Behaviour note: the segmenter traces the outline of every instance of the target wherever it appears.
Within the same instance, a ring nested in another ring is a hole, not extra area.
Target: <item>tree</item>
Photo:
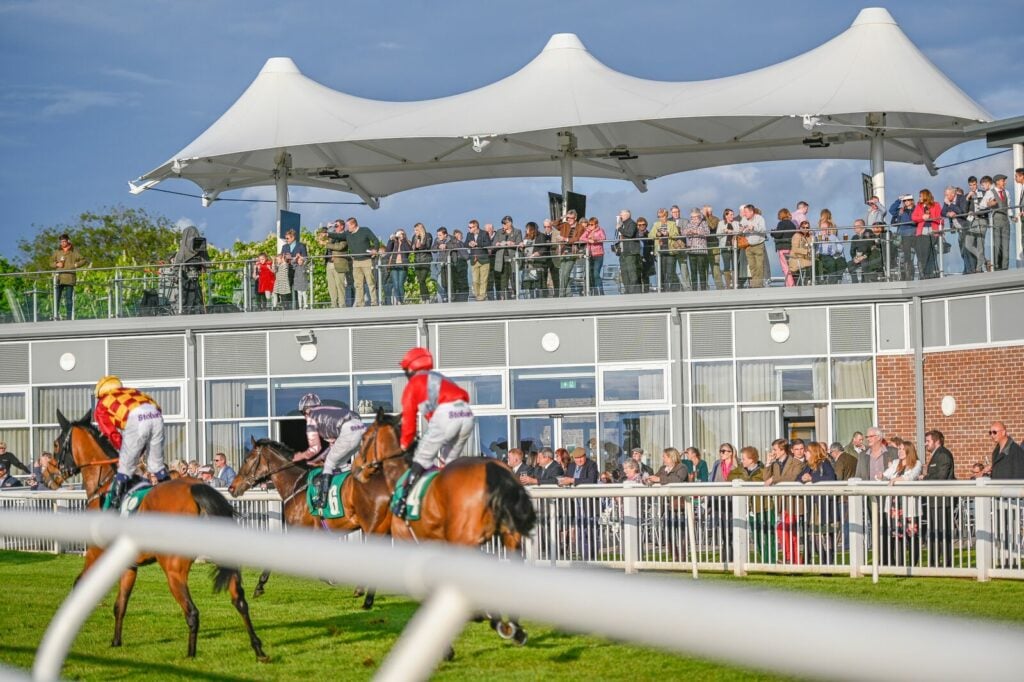
[[[172,221],[164,216],[153,216],[142,209],[118,206],[108,208],[102,213],[85,212],[80,215],[76,223],[42,227],[33,238],[20,240],[18,246],[23,256],[20,264],[25,271],[51,270],[52,256],[58,245],[60,234],[67,233],[76,247],[92,268],[114,267],[132,262],[139,264],[154,263],[161,258],[166,258],[177,250],[179,233]]]

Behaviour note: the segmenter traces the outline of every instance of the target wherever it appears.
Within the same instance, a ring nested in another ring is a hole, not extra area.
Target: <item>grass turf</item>
[[[186,627],[180,611],[168,592],[162,573],[157,566],[142,567],[125,621],[124,647],[111,649],[113,590],[80,631],[63,671],[65,678],[96,680],[136,679],[273,680],[331,677],[366,679],[371,677],[419,605],[403,597],[383,594],[372,611],[364,613],[349,589],[283,575],[273,575],[263,598],[249,600],[254,622],[272,662],[257,664],[239,619],[225,594],[213,595],[210,565],[194,566],[190,584],[201,618],[197,659],[185,659]],[[525,648],[500,640],[485,624],[469,624],[455,645],[456,659],[439,667],[436,679],[650,679],[776,679],[764,674],[591,637],[566,634],[541,624],[526,622],[531,638]],[[704,580],[740,582],[751,590],[777,588],[984,618],[1024,622],[1024,584],[1006,581],[981,584],[969,580],[884,578],[878,586],[866,578],[799,576],[751,576],[740,581],[723,574],[703,574]],[[66,596],[81,565],[81,557],[0,552],[0,579],[7,607],[0,614],[0,632],[5,633],[0,663],[29,669],[48,621]],[[256,572],[246,571],[243,579],[249,592],[255,583]],[[516,590],[548,590],[557,586],[522,585]],[[604,596],[613,600],[629,598],[628,587],[622,594]]]

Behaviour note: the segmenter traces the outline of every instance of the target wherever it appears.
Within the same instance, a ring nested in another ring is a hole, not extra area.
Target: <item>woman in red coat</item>
[[[924,278],[937,276],[937,248],[941,248],[940,242],[942,238],[941,230],[942,224],[941,205],[937,203],[929,190],[924,189],[920,191],[919,200],[912,213],[912,220],[916,226],[916,233],[914,245],[914,252],[917,260],[919,275]]]
[[[253,274],[253,278],[256,282],[256,288],[257,296],[255,302],[255,307],[264,308],[272,295],[275,282],[275,277],[271,261],[266,254],[260,254],[254,265]]]

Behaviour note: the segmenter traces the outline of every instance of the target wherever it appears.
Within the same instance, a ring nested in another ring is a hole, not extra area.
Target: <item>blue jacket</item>
[[[898,199],[892,203],[889,209],[889,213],[891,217],[891,224],[897,227],[897,234],[900,236],[915,236],[917,232],[916,225],[912,219],[912,210],[901,210],[902,202]]]
[[[302,243],[297,239],[289,245],[287,242],[282,245],[280,254],[288,255],[294,259],[297,255],[301,255],[308,260],[308,251],[306,245]]]

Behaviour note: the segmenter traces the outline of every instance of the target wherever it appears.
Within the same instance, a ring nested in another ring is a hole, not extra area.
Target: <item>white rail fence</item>
[[[37,680],[56,680],[80,626],[141,551],[206,557],[221,564],[260,567],[301,576],[356,584],[371,575],[379,589],[408,595],[423,602],[379,670],[377,680],[426,680],[474,612],[512,613],[574,632],[588,633],[754,668],[808,677],[844,679],[963,680],[977,677],[977,660],[963,651],[985,651],[985,679],[1017,679],[1024,666],[1024,630],[1017,627],[838,602],[799,594],[762,592],[753,600],[748,591],[729,586],[575,569],[555,569],[493,559],[468,550],[430,543],[394,546],[372,538],[363,543],[340,543],[300,528],[282,536],[239,526],[227,520],[151,515],[123,518],[113,514],[69,514],[56,525],[50,513],[8,511],[0,515],[0,534],[70,544],[89,542],[108,549],[56,612],[38,648],[32,675]],[[822,638],[813,656],[807,656],[806,642],[798,637],[780,637],[766,647],[739,647],[721,632],[734,630],[738,622],[792,632],[813,623],[818,632],[842,632],[844,637]],[[556,599],[530,591],[494,589],[501,585],[538,585],[568,580],[575,589],[561,591]],[[630,599],[593,599],[594,594],[620,594],[627,589]],[[899,633],[899,651],[892,649],[893,632]],[[898,651],[928,652],[921,656],[902,656]],[[957,646],[935,646],[935,642],[954,642]]]
[[[860,482],[809,485],[785,484],[769,487],[757,484],[686,484],[660,487],[584,486],[573,488],[530,488],[538,513],[538,527],[525,546],[524,559],[533,564],[562,566],[580,564],[599,565],[633,572],[649,570],[702,571],[814,573],[818,574],[944,576],[1024,579],[1024,483],[1002,484],[984,480],[975,482],[885,484]],[[0,495],[0,509],[28,509],[66,514],[83,510],[84,492],[29,492],[8,491]],[[277,493],[251,491],[238,500],[228,498],[240,513],[240,522],[244,527],[281,532],[281,502]],[[34,551],[82,551],[83,545],[63,545],[55,541],[0,537],[0,548]],[[484,549],[507,559],[498,541]]]

